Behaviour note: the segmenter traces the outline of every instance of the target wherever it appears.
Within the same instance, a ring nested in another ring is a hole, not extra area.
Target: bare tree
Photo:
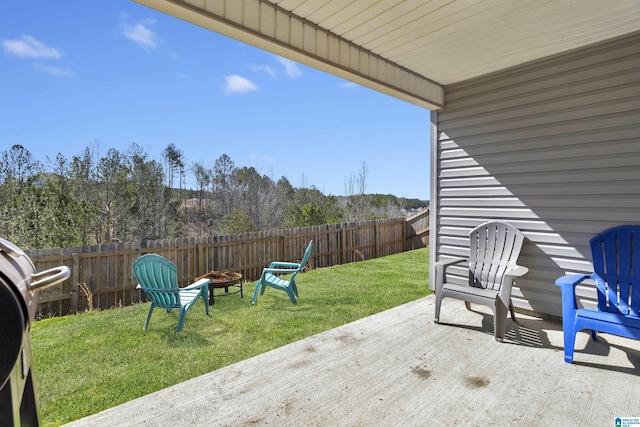
[[[357,220],[360,221],[369,219],[371,216],[371,204],[370,197],[366,193],[368,173],[368,168],[367,163],[363,161],[360,169],[358,172],[357,178],[356,180],[358,188],[358,194],[356,198],[357,212]]]
[[[350,173],[348,177],[345,180],[344,184],[345,194],[345,199],[344,214],[346,222],[351,222],[355,221],[355,208],[354,204],[355,188],[355,183],[356,179],[354,174]]]
[[[253,167],[245,167],[238,170],[238,181],[239,189],[242,195],[243,209],[247,214],[250,220],[257,229],[264,229],[276,227],[281,225],[286,207],[286,201],[281,200],[276,185],[271,178],[266,175],[262,175]]]
[[[167,180],[167,185],[170,189],[174,189],[174,178],[177,172],[179,180],[180,199],[183,199],[183,191],[185,175],[185,170],[184,153],[180,150],[172,143],[170,143],[163,152],[163,156],[165,160],[165,165]]]
[[[194,162],[192,165],[191,170],[195,178],[198,191],[198,209],[201,214],[203,210],[203,202],[205,197],[206,189],[211,185],[212,179],[212,169],[205,167],[203,163],[199,162]]]
[[[215,161],[214,168],[213,182],[214,192],[214,197],[218,200],[222,216],[230,214],[234,210],[233,197],[235,182],[234,175],[236,171],[236,167],[235,164],[227,154],[223,154]]]
[[[369,174],[367,164],[363,161],[360,168],[356,174],[350,173],[348,178],[345,181],[345,191],[346,205],[344,209],[345,217],[347,221],[360,221],[368,219],[371,215],[371,202],[370,197],[366,194],[367,180]]]
[[[165,175],[167,180],[166,184],[171,190],[174,185],[174,179],[180,156],[179,150],[178,150],[173,143],[170,143],[163,152],[163,156],[165,163]]]

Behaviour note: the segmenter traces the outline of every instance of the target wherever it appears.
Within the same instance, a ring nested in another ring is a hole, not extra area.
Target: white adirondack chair
[[[502,342],[506,329],[507,307],[511,310],[511,318],[515,321],[515,316],[511,299],[511,291],[515,278],[527,274],[528,268],[516,265],[520,253],[524,238],[523,234],[511,224],[498,221],[490,221],[477,227],[470,232],[470,257],[445,260],[435,263],[435,290],[436,296],[435,323],[439,323],[441,303],[443,299],[448,297],[465,301],[466,306],[470,311],[470,303],[481,304],[489,307],[493,310],[495,322],[494,336],[497,341]],[[450,265],[468,262],[468,283],[464,284],[447,282],[446,270]]]

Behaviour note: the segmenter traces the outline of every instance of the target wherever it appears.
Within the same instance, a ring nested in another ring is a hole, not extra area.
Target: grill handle
[[[32,281],[30,284],[30,291],[32,294],[43,289],[53,286],[67,279],[70,274],[70,268],[66,266],[61,266],[53,268],[32,275]]]
[[[19,258],[25,256],[26,256],[25,252],[21,249],[12,243],[2,238],[0,238],[0,250],[4,251],[5,252],[14,258]]]

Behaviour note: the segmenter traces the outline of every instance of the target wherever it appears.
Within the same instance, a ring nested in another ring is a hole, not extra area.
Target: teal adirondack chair
[[[143,329],[147,329],[152,312],[157,307],[163,308],[170,312],[175,308],[180,309],[177,332],[182,330],[187,312],[196,302],[200,296],[204,301],[206,314],[209,315],[208,285],[211,280],[204,278],[184,288],[179,288],[177,280],[177,268],[175,264],[163,257],[156,254],[147,254],[136,259],[132,265],[133,272],[139,283],[138,288],[143,290],[152,302]]]
[[[275,261],[270,264],[268,268],[263,269],[262,275],[256,285],[251,305],[255,305],[257,301],[258,293],[263,294],[267,286],[286,292],[293,304],[297,304],[295,297],[299,297],[295,279],[298,273],[300,273],[308,261],[312,250],[313,239],[309,244],[300,263],[286,262],[279,262]],[[280,274],[292,274],[288,281],[279,277]]]
[[[609,229],[593,237],[590,242],[594,272],[588,275],[578,274],[571,274],[560,277],[555,281],[562,291],[562,302],[564,345],[564,361],[572,364],[577,331],[586,329],[591,331],[592,339],[597,340],[597,331],[633,339],[640,340],[640,225],[625,225]],[[598,303],[595,309],[579,308],[576,296],[576,286],[588,278],[596,284]]]

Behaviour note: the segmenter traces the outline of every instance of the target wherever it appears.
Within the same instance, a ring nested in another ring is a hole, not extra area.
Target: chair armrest
[[[500,291],[500,298],[502,298],[505,304],[509,304],[509,300],[510,298],[514,280],[517,277],[521,277],[528,273],[529,269],[527,267],[515,265],[503,275]]]
[[[575,287],[583,281],[587,279],[591,279],[595,280],[600,279],[596,273],[590,274],[592,275],[572,274],[562,276],[556,280],[555,284],[561,288],[562,298],[562,302],[563,318],[570,318],[578,307],[575,292]]]
[[[570,274],[561,277],[556,280],[555,285],[563,288],[568,286],[573,288],[583,281],[587,279],[593,278],[592,275]]]
[[[181,289],[185,290],[198,289],[209,284],[210,280],[211,279],[205,278],[203,278],[192,284]]]
[[[436,262],[434,265],[435,274],[434,291],[436,294],[441,291],[442,287],[446,278],[446,269],[451,265],[467,261],[467,258],[455,258]]]
[[[271,269],[275,267],[287,267],[296,268],[296,269],[300,267],[300,265],[299,263],[287,262],[272,262],[269,267]]]
[[[513,269],[508,271],[506,275],[513,277],[520,277],[528,273],[529,269],[527,267],[516,265]]]
[[[445,268],[451,265],[467,261],[467,258],[452,258],[454,259],[442,260],[444,261],[439,261],[434,264],[435,268]]]
[[[276,274],[292,273],[298,271],[298,269],[282,269],[266,268],[264,269],[263,270],[263,275],[266,271],[266,273],[278,273]]]

